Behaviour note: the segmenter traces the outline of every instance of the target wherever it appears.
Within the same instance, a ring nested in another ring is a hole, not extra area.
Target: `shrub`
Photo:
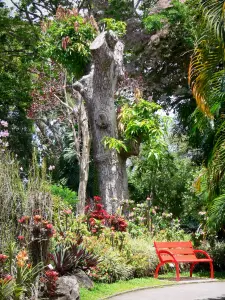
[[[76,192],[69,189],[69,188],[59,185],[52,185],[51,188],[51,193],[56,196],[58,196],[64,203],[66,207],[70,206],[75,210],[77,202],[78,202],[78,197]]]
[[[130,265],[128,265],[125,258],[121,256],[121,253],[117,250],[113,248],[109,247],[101,256],[101,261],[96,269],[92,271],[91,276],[91,277],[97,281],[105,282],[108,283],[112,283],[119,280],[127,280],[133,277],[133,267]]]
[[[153,246],[153,242],[149,237],[145,236],[141,238],[137,238],[133,239],[133,238],[128,239],[127,246],[127,259],[128,263],[133,267],[135,277],[139,277],[148,276],[154,274],[154,272],[158,263],[158,259],[156,255],[155,249]]]
[[[223,241],[217,241],[212,245],[211,245],[207,242],[205,241],[201,243],[201,245],[197,248],[207,251],[212,258],[213,260],[214,269],[217,271],[224,271],[225,267],[225,242]],[[200,269],[208,270],[208,266],[206,264],[202,264],[200,267]]]

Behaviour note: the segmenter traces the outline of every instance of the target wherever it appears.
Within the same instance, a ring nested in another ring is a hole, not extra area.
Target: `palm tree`
[[[189,83],[197,104],[197,109],[201,112],[203,117],[208,118],[216,129],[214,145],[210,159],[208,163],[208,176],[209,200],[211,200],[210,217],[211,224],[220,226],[225,220],[223,213],[225,210],[225,194],[220,196],[220,185],[225,173],[225,114],[224,110],[225,106],[225,4],[224,0],[199,0],[204,26],[201,35],[196,44],[191,60],[189,68]]]

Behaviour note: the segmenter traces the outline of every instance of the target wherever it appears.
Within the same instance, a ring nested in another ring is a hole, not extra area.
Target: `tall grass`
[[[5,152],[0,154],[0,252],[4,250],[11,241],[15,241],[19,233],[18,219],[24,215],[31,215],[36,212],[39,214],[45,215],[50,221],[52,217],[52,202],[51,197],[46,179],[45,166],[41,167],[38,165],[34,154],[29,171],[27,175],[24,174],[16,158],[8,152]]]

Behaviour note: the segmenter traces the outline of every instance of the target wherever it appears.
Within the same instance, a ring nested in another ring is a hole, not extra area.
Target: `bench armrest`
[[[212,259],[206,251],[202,250],[195,250],[194,248],[194,253],[200,253],[204,254],[207,258],[212,260]]]
[[[174,261],[176,261],[176,259],[172,253],[168,250],[159,250],[158,253],[160,260],[163,261],[164,260],[161,256],[161,254],[167,254],[171,256]]]

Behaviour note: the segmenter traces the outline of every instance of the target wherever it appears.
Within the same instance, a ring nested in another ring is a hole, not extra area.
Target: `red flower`
[[[53,237],[53,236],[56,232],[56,230],[52,229],[51,228],[50,232],[47,233],[48,237]]]
[[[47,224],[46,227],[48,229],[52,229],[53,227],[53,225],[51,224]]]
[[[96,233],[97,232],[97,228],[96,230],[95,228],[91,230],[93,232],[91,233]]]
[[[40,222],[42,218],[40,215],[35,215],[33,218],[36,223]]]
[[[23,224],[28,222],[30,218],[29,216],[23,216],[17,221],[21,224]]]
[[[98,211],[102,210],[103,207],[103,205],[98,203],[96,204],[96,208]],[[103,212],[103,211],[102,211]]]
[[[86,214],[89,210],[90,209],[90,205],[85,206],[85,210],[84,208]]]
[[[94,201],[99,202],[101,201],[101,197],[99,196],[94,196]]]
[[[55,271],[49,270],[50,271],[46,271],[45,274],[47,277],[50,277],[55,279],[58,278],[59,273]]]
[[[24,241],[25,237],[21,235],[19,237],[18,235],[18,240],[22,241],[23,239]]]
[[[0,262],[5,262],[7,260],[8,256],[3,254],[0,254]]]

